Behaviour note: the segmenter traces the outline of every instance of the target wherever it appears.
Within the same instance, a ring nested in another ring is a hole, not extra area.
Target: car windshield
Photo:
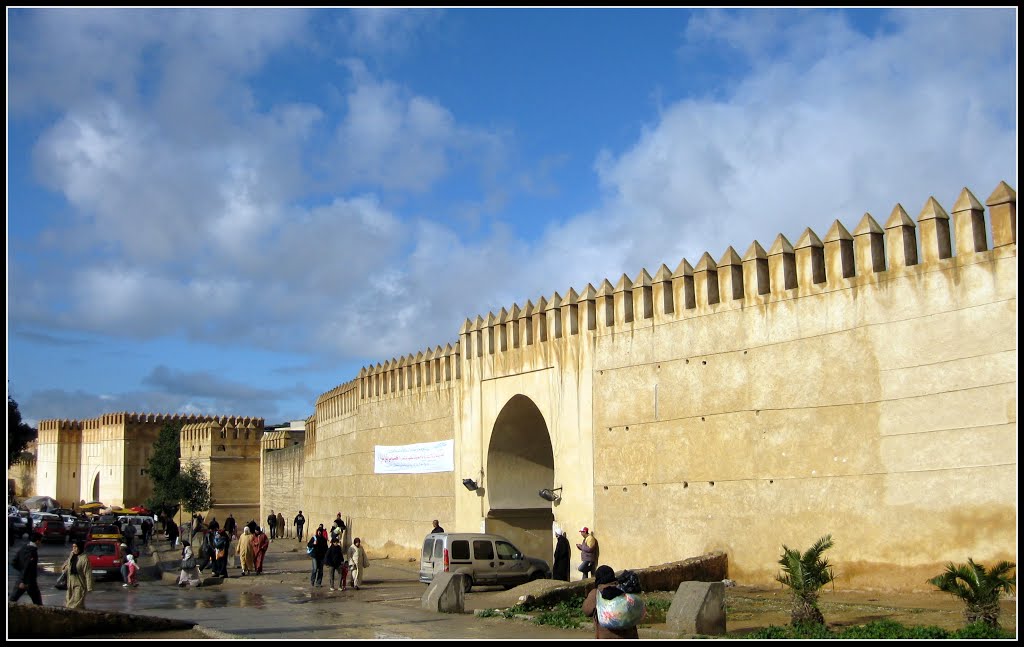
[[[85,552],[87,555],[106,556],[115,555],[115,546],[113,543],[103,544],[88,544],[85,548]]]

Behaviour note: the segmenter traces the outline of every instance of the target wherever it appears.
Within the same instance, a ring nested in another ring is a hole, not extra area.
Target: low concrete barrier
[[[72,609],[31,604],[19,604],[8,602],[8,638],[29,638],[38,639],[79,637],[97,634],[108,635],[118,633],[151,632],[192,629],[197,623],[150,616],[144,616],[121,613]]]
[[[630,569],[637,574],[643,591],[676,591],[681,583],[689,581],[706,582],[720,582],[728,577],[728,556],[722,550],[700,556],[640,569]],[[534,594],[534,602],[539,606],[545,606],[579,597],[585,597],[594,586],[594,577],[570,583],[553,584],[551,588]]]

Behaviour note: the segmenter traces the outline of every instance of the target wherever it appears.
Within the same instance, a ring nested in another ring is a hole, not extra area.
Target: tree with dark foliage
[[[37,430],[23,422],[17,402],[8,394],[8,467],[21,460],[23,452],[31,441],[37,439]]]

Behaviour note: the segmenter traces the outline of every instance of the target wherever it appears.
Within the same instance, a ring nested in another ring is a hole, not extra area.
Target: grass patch
[[[591,622],[589,618],[583,614],[582,607],[583,597],[575,597],[569,600],[560,602],[551,607],[540,608],[533,620],[534,624],[553,626],[565,629],[578,629],[581,625]]]
[[[908,626],[889,620],[879,620],[863,625],[832,629],[824,625],[772,626],[746,634],[741,638],[750,639],[980,639],[1001,639],[1014,638],[1013,632],[992,628],[982,623],[973,623],[955,631],[951,631],[935,626]]]

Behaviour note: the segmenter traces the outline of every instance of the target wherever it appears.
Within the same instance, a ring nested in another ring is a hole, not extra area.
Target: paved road
[[[420,609],[420,600],[426,586],[417,581],[413,565],[374,560],[361,591],[329,592],[327,580],[322,588],[309,587],[309,560],[296,541],[281,540],[273,543],[263,576],[239,577],[237,568],[228,572],[233,576],[221,584],[192,590],[180,589],[167,579],[143,581],[140,587],[124,589],[119,581],[98,582],[86,602],[90,610],[116,611],[190,621],[240,637],[290,639],[330,638],[365,639],[587,639],[591,634],[578,630],[565,630],[498,618],[482,618],[469,614],[439,614]],[[40,582],[45,605],[63,606],[65,593],[53,587],[57,576],[50,571],[66,557],[67,549],[61,545],[44,544],[40,551]],[[14,571],[9,567],[7,588],[10,593]],[[483,591],[469,594],[470,598],[488,595]],[[148,564],[152,558],[144,554],[141,561]],[[174,552],[167,550],[163,557],[173,558]],[[166,541],[157,544],[166,550]],[[19,603],[27,603],[25,595]]]

